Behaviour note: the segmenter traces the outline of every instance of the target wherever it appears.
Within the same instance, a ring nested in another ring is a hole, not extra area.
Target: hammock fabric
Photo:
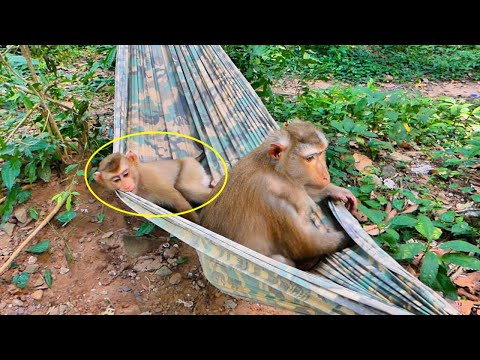
[[[305,314],[458,314],[457,310],[438,294],[411,275],[376,244],[344,206],[329,201],[320,204],[324,214],[323,224],[343,230],[356,242],[354,246],[324,258],[313,270],[306,272],[283,264],[247,248],[181,217],[147,218],[152,222],[196,249],[206,278],[216,287],[230,295]],[[190,135],[214,147],[231,167],[242,157],[260,144],[270,131],[278,127],[253,89],[220,46],[119,46],[117,54],[115,98],[115,118],[114,133],[116,137],[143,131],[167,131]],[[222,164],[213,152],[188,139],[166,135],[146,135],[128,138],[114,143],[114,151],[125,153],[127,149],[138,153],[142,161],[190,156],[200,159],[217,182],[224,174]],[[133,194],[117,192],[120,199],[138,214],[168,214],[168,211]]]

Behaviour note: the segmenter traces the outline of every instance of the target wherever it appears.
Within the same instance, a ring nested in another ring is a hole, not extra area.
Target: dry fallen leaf
[[[373,224],[374,225],[368,225],[363,227],[366,232],[370,235],[378,235],[382,232],[384,232],[384,230],[380,231],[377,225]]]
[[[462,288],[458,288],[458,295],[461,296],[465,297],[470,300],[473,301],[477,302],[480,301],[480,298],[477,296],[471,294],[464,289]]]
[[[470,202],[468,202],[464,204],[459,203],[457,204],[456,205],[457,210],[461,210],[460,211],[471,208],[473,206],[474,202],[472,201]]]
[[[454,281],[454,283],[458,286],[462,287],[466,287],[470,293],[475,294],[480,293],[480,272],[472,272],[467,274],[458,276]]]
[[[387,222],[393,218],[398,214],[398,211],[395,209],[394,209],[389,212],[387,217],[384,222],[386,223]]]
[[[385,208],[385,212],[388,213],[392,210],[392,205],[390,201],[388,201],[386,206]]]
[[[411,150],[414,148],[411,145],[404,140],[399,144],[399,148],[400,147],[404,149]]]
[[[480,303],[468,300],[459,300],[455,302],[457,308],[460,312],[461,313],[465,315],[478,315],[478,310],[476,310],[480,308]]]
[[[406,209],[401,212],[400,213],[400,214],[404,214],[411,213],[417,210],[418,208],[418,204],[414,203],[413,205],[410,205],[405,208]]]
[[[373,164],[372,160],[370,159],[366,156],[358,153],[354,153],[353,156],[355,161],[354,165],[357,170],[363,173],[364,172],[368,172],[368,170],[365,170],[365,167],[370,166],[374,165]]]

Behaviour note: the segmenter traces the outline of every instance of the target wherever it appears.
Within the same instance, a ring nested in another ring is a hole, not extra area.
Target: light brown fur
[[[342,232],[327,228],[321,224],[322,211],[310,196],[309,192],[319,199],[329,196],[345,202],[350,209],[355,209],[357,201],[350,191],[331,184],[326,163],[325,153],[328,143],[323,133],[311,124],[302,122],[294,122],[284,129],[277,130],[262,144],[237,163],[230,173],[228,182],[222,194],[201,212],[201,225],[263,254],[288,264],[300,267],[321,255],[329,254],[348,246],[349,240]],[[212,196],[218,192],[223,179],[213,191]]]
[[[209,199],[212,190],[209,186],[209,179],[200,163],[193,158],[188,157],[175,160],[161,160],[142,164],[135,153],[129,151],[126,156],[116,152],[108,156],[99,163],[99,170],[94,175],[96,181],[111,190],[119,190],[136,194],[158,205],[172,208],[176,213],[192,209],[191,203],[202,204]],[[194,212],[182,215],[191,221],[198,222],[198,215]]]

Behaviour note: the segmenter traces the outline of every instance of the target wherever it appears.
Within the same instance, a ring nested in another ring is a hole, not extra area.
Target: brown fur
[[[201,204],[207,201],[210,197],[209,179],[200,163],[193,158],[183,158],[176,160],[162,160],[146,163],[141,163],[136,154],[130,151],[126,156],[119,153],[112,154],[103,159],[99,165],[99,170],[94,175],[96,181],[111,190],[119,190],[134,193],[158,205],[172,208],[176,213],[193,209],[190,203]],[[181,216],[198,223],[198,215],[193,212]]]
[[[327,228],[321,223],[322,211],[307,193],[310,188],[313,193],[322,192],[316,197],[329,196],[336,197],[356,205],[356,199],[348,190],[331,185],[325,158],[325,151],[328,144],[323,133],[310,123],[294,122],[284,129],[277,130],[262,144],[237,163],[230,173],[226,187],[220,196],[203,210],[200,223],[207,228],[263,254],[288,264],[302,267],[302,263],[309,261],[314,258],[337,251],[347,246],[349,241],[343,232]],[[221,180],[213,192],[217,193],[223,181]],[[309,161],[310,154],[315,154]],[[337,194],[339,188],[341,195]]]

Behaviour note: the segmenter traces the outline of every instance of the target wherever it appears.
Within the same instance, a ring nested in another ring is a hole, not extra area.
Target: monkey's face
[[[289,163],[287,167],[287,171],[291,177],[295,179],[301,184],[305,186],[310,186],[318,188],[322,188],[326,186],[330,183],[330,177],[326,162],[326,147],[317,145],[307,145],[303,146],[298,146],[298,150],[288,159]]]
[[[131,164],[128,160],[122,158],[120,165],[117,170],[113,172],[109,172],[105,171],[96,173],[95,178],[97,181],[111,190],[120,190],[125,192],[129,192],[136,193],[138,189],[138,177],[139,179],[138,171],[135,165]]]

